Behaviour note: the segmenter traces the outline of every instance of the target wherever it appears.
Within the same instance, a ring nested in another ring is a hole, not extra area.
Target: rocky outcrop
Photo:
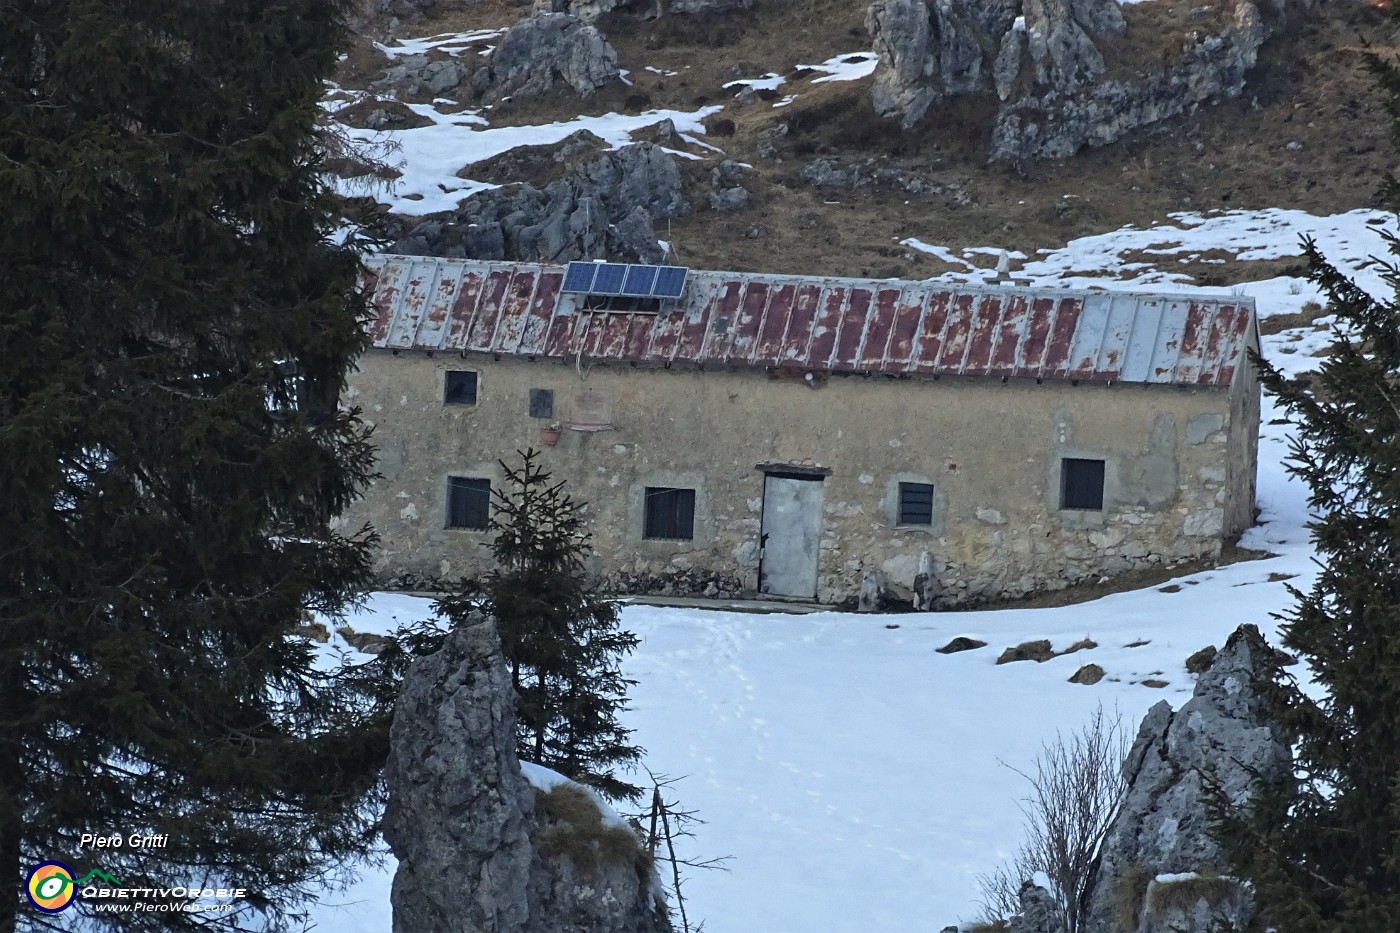
[[[670,0],[667,8],[671,13],[697,15],[702,14],[720,14],[751,9],[753,5],[753,0]]]
[[[1242,91],[1246,74],[1256,63],[1260,47],[1272,35],[1268,23],[1251,0],[1237,0],[1228,24],[1189,43],[1176,63],[1150,74],[1129,79],[1088,80],[1091,73],[1102,72],[1101,60],[1082,56],[1046,66],[1048,75],[1057,75],[1069,87],[1052,87],[1003,106],[994,127],[990,155],[992,161],[1064,158],[1084,148],[1109,144],[1137,129],[1177,117],[1197,105],[1214,98],[1237,96]]]
[[[749,193],[743,186],[743,164],[726,158],[711,173],[712,190],[709,199],[711,209],[720,212],[732,212],[740,209],[748,203]]]
[[[494,624],[481,616],[450,633],[439,652],[416,660],[405,679],[395,711],[386,776],[390,796],[384,819],[384,835],[399,862],[392,889],[393,933],[670,933],[666,909],[642,844],[582,788],[567,782],[542,792],[526,780],[516,756],[514,695]]]
[[[1006,933],[1061,933],[1063,926],[1059,908],[1049,891],[1027,880],[1022,886],[1018,894],[1021,912],[1009,920]]]
[[[396,64],[386,71],[385,76],[372,84],[373,89],[392,94],[396,98],[439,95],[455,89],[465,82],[469,76],[465,68],[455,59],[444,59],[430,60],[427,55],[408,55],[398,59]]]
[[[1281,775],[1289,765],[1289,752],[1266,717],[1264,703],[1252,686],[1261,663],[1272,650],[1254,626],[1243,626],[1232,635],[1211,666],[1199,679],[1192,699],[1174,712],[1166,702],[1157,703],[1146,715],[1123,767],[1129,788],[1122,808],[1106,838],[1089,901],[1085,928],[1088,933],[1166,933],[1176,927],[1182,933],[1208,933],[1210,916],[1221,913],[1243,929],[1249,918],[1248,896],[1228,875],[1228,863],[1208,832],[1209,783],[1218,785],[1234,805],[1246,805],[1254,792],[1256,776]],[[1131,917],[1125,915],[1124,905],[1137,906]]]
[[[1164,49],[1179,41],[1181,52],[1157,66],[1137,58],[1110,65],[1109,54],[1129,28],[1117,0],[998,0],[980,5],[970,0],[879,0],[869,8],[866,24],[878,57],[871,100],[881,115],[900,118],[906,130],[924,119],[929,109],[950,98],[993,90],[1002,103],[993,124],[991,162],[1064,158],[1084,148],[1110,143],[1137,129],[1173,118],[1208,100],[1238,95],[1263,43],[1288,21],[1294,9],[1309,7],[1308,0],[1228,0],[1223,17],[1217,5],[1192,11],[1200,26],[1161,38]],[[1014,24],[1018,12],[1024,19],[1020,29]]]
[[[384,836],[399,861],[392,888],[394,932],[523,929],[530,916],[527,901],[532,855],[529,837],[534,795],[516,760],[513,691],[493,623],[464,626],[449,636],[440,651],[414,662],[396,705],[386,779],[390,792],[384,819]]]
[[[497,260],[564,262],[577,259],[611,259],[657,263],[666,255],[655,234],[654,221],[688,215],[691,207],[683,196],[681,174],[673,156],[652,143],[637,143],[602,155],[581,165],[541,189],[529,184],[493,189],[467,199],[458,210],[411,221],[405,219],[389,224],[393,252]]]
[[[616,52],[596,28],[577,16],[564,13],[538,12],[519,22],[504,34],[490,56],[488,65],[478,71],[472,79],[474,91],[489,100],[498,100],[504,97],[527,98],[549,94],[561,83],[586,99],[597,89],[620,78]]]
[[[931,105],[946,98],[979,90],[988,83],[987,57],[983,48],[996,49],[1015,21],[1015,6],[1009,2],[978,3],[972,0],[879,0],[868,9],[866,24],[878,58],[873,93],[874,106],[883,116],[900,116],[906,129],[921,120]]]
[[[571,14],[590,23],[604,13],[628,7],[634,0],[536,0],[534,6],[536,11]]]
[[[535,9],[543,9],[555,12],[568,13],[589,21],[596,19],[599,15],[616,10],[625,10],[651,19],[660,15],[664,4],[667,11],[674,14],[691,15],[714,15],[752,9],[754,0],[587,0],[537,0]]]
[[[1093,23],[1111,18],[1098,12],[1103,0],[1081,0],[1077,4],[1067,0],[1026,0],[1024,10],[1028,49],[1038,83],[1061,93],[1071,93],[1099,77],[1106,69],[1104,57],[1092,39]],[[1117,34],[1121,34],[1123,21],[1115,0],[1107,0],[1117,14]],[[1084,21],[1075,15],[1077,6],[1084,8]]]

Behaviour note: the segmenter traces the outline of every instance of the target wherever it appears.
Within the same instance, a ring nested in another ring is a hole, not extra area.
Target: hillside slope
[[[546,182],[597,149],[581,145],[557,159],[554,145],[568,133],[547,125],[610,114],[623,114],[635,140],[653,138],[640,128],[671,114],[703,115],[708,132],[674,147],[694,157],[679,159],[693,213],[656,231],[673,246],[673,260],[696,267],[919,278],[961,267],[900,244],[907,237],[951,248],[988,248],[974,263],[991,266],[1000,248],[1025,253],[1061,246],[1072,238],[1166,219],[1169,212],[1286,207],[1324,214],[1373,205],[1380,174],[1394,162],[1381,101],[1359,59],[1364,44],[1383,51],[1397,46],[1394,27],[1377,8],[1351,0],[1326,6],[1265,45],[1243,95],[1066,161],[1010,168],[985,164],[989,100],[971,99],[943,108],[910,132],[877,115],[872,105],[864,2],[849,0],[760,0],[754,9],[710,16],[603,14],[595,23],[614,45],[628,83],[605,87],[587,101],[570,93],[485,107],[462,88],[411,100],[419,126],[428,110],[455,115],[463,132],[518,126],[512,154],[475,163],[459,173],[477,183]],[[410,38],[463,32],[485,36],[463,58],[480,62],[495,33],[530,13],[527,4],[493,0],[465,10],[436,6],[436,15],[390,25],[377,20],[343,72],[343,119],[354,125],[385,102],[357,98],[411,47]],[[1131,44],[1122,54],[1148,55],[1191,23],[1193,5],[1179,0],[1151,0],[1125,7]],[[712,170],[725,157],[747,164],[748,205],[729,214],[708,209]],[[1253,268],[1231,261],[1188,267],[1198,283],[1217,286],[1276,274],[1284,267]],[[726,83],[757,78],[747,104],[735,99],[744,86]]]

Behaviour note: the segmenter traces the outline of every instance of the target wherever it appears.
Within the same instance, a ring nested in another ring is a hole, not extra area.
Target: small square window
[[[529,415],[534,418],[553,419],[554,401],[554,394],[552,390],[544,389],[531,389],[529,397]]]
[[[468,478],[452,476],[448,478],[447,528],[486,530],[489,526],[491,488],[489,479]]]
[[[900,482],[899,487],[899,506],[898,525],[932,525],[933,497],[934,488],[932,484]]]
[[[1102,510],[1103,502],[1105,461],[1097,459],[1064,458],[1062,462],[1061,475],[1061,509]]]
[[[649,539],[693,540],[695,489],[648,487],[645,492],[644,538]]]
[[[454,371],[450,370],[445,372],[444,399],[445,404],[475,405],[477,401],[477,373],[473,371]]]

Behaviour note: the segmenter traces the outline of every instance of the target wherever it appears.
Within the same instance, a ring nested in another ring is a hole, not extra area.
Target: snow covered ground
[[[678,799],[708,822],[686,849],[695,859],[729,855],[728,870],[692,872],[686,888],[690,917],[704,919],[709,933],[854,933],[931,930],[978,917],[978,875],[993,871],[1021,842],[1024,777],[1043,742],[1084,722],[1100,704],[1120,714],[1130,730],[1156,701],[1184,702],[1193,686],[1184,658],[1209,643],[1219,646],[1235,627],[1248,621],[1273,634],[1273,615],[1292,604],[1283,581],[1306,589],[1314,572],[1303,489],[1282,470],[1286,427],[1266,398],[1260,448],[1259,523],[1241,543],[1276,555],[1182,578],[1166,585],[1056,609],[866,616],[849,614],[763,615],[627,606],[622,621],[642,639],[626,670],[637,681],[628,718],[654,772],[675,778]],[[1289,211],[1177,216],[1170,227],[1124,231],[1077,241],[1027,264],[1020,273],[1035,280],[1171,291],[1190,289],[1169,271],[1177,257],[1215,248],[1257,257],[1297,255],[1299,234],[1314,235],[1330,257],[1357,272],[1380,295],[1386,290],[1369,257],[1386,254],[1378,231],[1395,228],[1395,216],[1366,210],[1320,218]],[[388,933],[389,874],[376,873],[318,908],[319,929],[336,933]],[[1301,279],[1274,279],[1235,287],[1258,298],[1261,316],[1293,312],[1319,296]],[[1325,333],[1304,328],[1265,338],[1265,353],[1293,373],[1317,367],[1311,352],[1325,342]],[[384,594],[349,624],[358,631],[388,629],[428,612],[426,601]],[[1003,647],[1046,637],[1060,650],[1087,636],[1100,646],[1048,661],[994,665]],[[1068,683],[1071,673],[1089,661],[1104,667],[1108,678],[1093,687]],[[987,641],[988,648],[945,656],[934,650],[960,634]],[[1167,681],[1165,689],[1144,686],[1146,678]]]
[[[1286,427],[1266,398],[1260,448],[1259,523],[1241,543],[1276,555],[1178,579],[1169,584],[1058,609],[870,616],[847,614],[763,615],[627,606],[622,621],[642,639],[626,670],[637,682],[627,718],[653,772],[678,779],[674,795],[707,822],[684,851],[695,859],[729,856],[728,870],[692,872],[686,886],[689,913],[713,933],[858,933],[932,930],[978,917],[978,875],[993,871],[1021,842],[1024,777],[1042,744],[1084,722],[1100,704],[1120,714],[1130,731],[1153,703],[1183,703],[1193,686],[1184,658],[1248,621],[1273,634],[1273,615],[1292,604],[1283,581],[1306,589],[1314,572],[1303,489],[1282,470]],[[1280,210],[1173,214],[1169,224],[1133,227],[1012,258],[1011,275],[1033,284],[1171,292],[1198,291],[1178,269],[1183,262],[1270,259],[1301,255],[1300,236],[1307,235],[1379,296],[1389,291],[1371,257],[1386,255],[1380,232],[1397,228],[1394,214],[1363,210],[1325,217]],[[357,130],[352,135],[398,143],[404,171],[389,199],[394,209],[412,215],[451,208],[486,184],[458,176],[465,167],[518,146],[549,144],[585,128],[617,146],[664,118],[701,149],[702,120],[711,110],[589,117],[538,127],[492,126],[490,112],[413,105],[432,125],[380,135]],[[317,929],[329,933],[389,933],[391,866],[316,907]],[[1236,284],[1228,290],[1256,297],[1261,316],[1294,313],[1321,297],[1304,279],[1276,278]],[[1265,338],[1265,354],[1291,374],[1315,368],[1326,331],[1303,328]],[[995,245],[956,249],[934,243],[936,218],[925,235],[900,241],[960,267],[948,280],[986,281]],[[428,614],[427,601],[382,593],[348,623],[359,632],[385,631]],[[1087,636],[1099,646],[1043,663],[993,664],[1002,648],[1048,637],[1059,650]],[[383,51],[394,57],[435,47],[455,56],[481,52],[497,34],[483,31],[408,41]],[[823,81],[865,79],[874,65],[870,53],[853,53],[810,67]],[[1093,687],[1070,684],[1069,675],[1089,661],[1104,667],[1108,678]],[[960,634],[988,642],[984,649],[944,656],[934,650]],[[795,85],[772,73],[731,83],[787,92]],[[352,651],[337,635],[331,647]]]

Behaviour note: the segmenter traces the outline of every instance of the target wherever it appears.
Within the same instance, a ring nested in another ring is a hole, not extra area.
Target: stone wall
[[[947,607],[1049,589],[1132,569],[1218,556],[1223,538],[1241,530],[1252,516],[1257,403],[1216,389],[1019,381],[782,375],[613,366],[370,350],[353,377],[346,401],[360,406],[375,427],[382,477],[346,520],[372,522],[384,538],[378,567],[389,582],[403,572],[446,579],[481,570],[488,559],[488,533],[444,528],[448,475],[503,479],[497,459],[540,442],[541,429],[552,419],[565,423],[557,446],[544,449],[544,463],[578,500],[587,502],[597,552],[590,568],[624,589],[694,595],[732,595],[757,588],[764,479],[756,464],[797,464],[827,468],[817,598],[836,604],[854,601],[868,575],[879,574],[896,600],[911,600],[916,577],[926,574],[931,606]],[[643,540],[643,494],[647,486],[695,488],[695,535],[692,541]],[[1101,512],[1060,509],[1061,460],[1066,456],[1105,460],[1105,507]],[[899,482],[929,483],[935,488],[933,522],[926,526],[900,526],[897,513]],[[444,370],[478,371],[477,405],[443,405]],[[551,418],[528,416],[531,389],[553,391]],[[586,404],[590,421],[610,421],[606,430],[570,430]]]

